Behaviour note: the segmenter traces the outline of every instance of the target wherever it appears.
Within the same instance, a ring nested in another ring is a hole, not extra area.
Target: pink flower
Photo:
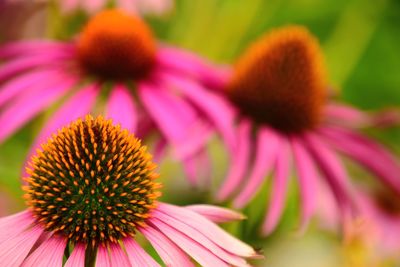
[[[197,157],[191,156],[204,153],[203,145],[211,133],[209,123],[199,122],[199,110],[211,107],[212,116],[220,127],[225,130],[227,140],[233,141],[235,135],[229,126],[234,118],[223,120],[217,115],[229,108],[218,104],[222,100],[203,88],[219,86],[221,80],[217,71],[192,54],[156,43],[149,28],[141,19],[116,10],[111,10],[100,13],[90,20],[77,40],[69,42],[43,41],[26,41],[7,44],[0,47],[0,112],[0,143],[36,116],[56,103],[61,105],[49,120],[35,142],[32,151],[55,130],[77,118],[91,112],[102,112],[133,132],[142,139],[154,133],[161,133],[157,147],[156,158],[164,151],[167,143],[171,145],[176,158],[183,161],[193,183],[195,183]],[[198,102],[197,95],[204,97],[208,97],[208,101],[198,108],[192,104]]]
[[[160,185],[154,181],[159,176],[154,172],[155,166],[151,161],[151,156],[133,135],[101,117],[94,119],[88,115],[85,120],[78,120],[61,129],[49,139],[31,160],[27,183],[25,187],[28,209],[17,214],[0,219],[0,261],[3,266],[63,266],[63,256],[67,254],[66,266],[160,266],[134,239],[140,232],[151,244],[167,266],[195,266],[190,257],[203,266],[249,266],[245,259],[259,256],[251,247],[228,234],[211,221],[220,222],[241,219],[241,215],[226,209],[205,205],[180,207],[164,203],[158,201]]]
[[[340,158],[338,152],[373,173],[384,184],[400,194],[400,168],[396,160],[384,147],[363,135],[358,128],[380,122],[380,118],[374,118],[354,108],[337,103],[327,97],[327,83],[325,77],[322,57],[317,40],[303,27],[293,26],[276,30],[257,41],[241,56],[235,66],[230,78],[220,92],[226,95],[236,108],[238,122],[236,146],[230,148],[231,154],[231,165],[225,181],[216,196],[221,202],[233,196],[234,207],[242,208],[248,204],[266,180],[269,173],[273,172],[272,185],[268,210],[262,228],[263,234],[269,234],[276,228],[284,210],[288,186],[292,167],[296,169],[301,201],[301,225],[303,230],[315,212],[320,177],[334,195],[336,205],[340,211],[342,225],[346,228],[355,212],[360,211],[354,203],[355,184],[351,182]]]

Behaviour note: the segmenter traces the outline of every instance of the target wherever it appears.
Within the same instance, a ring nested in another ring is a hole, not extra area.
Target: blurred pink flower
[[[323,177],[333,195],[340,214],[342,225],[346,233],[353,216],[359,211],[354,202],[354,185],[350,180],[337,151],[373,173],[383,183],[400,194],[400,180],[398,176],[400,169],[397,159],[379,144],[363,135],[358,128],[381,123],[380,119],[366,114],[354,108],[336,103],[327,98],[327,88],[322,57],[318,42],[305,28],[298,26],[291,26],[272,32],[250,46],[234,67],[233,73],[221,90],[221,94],[226,94],[236,108],[238,122],[236,146],[230,147],[231,155],[230,168],[226,178],[217,195],[218,200],[224,201],[235,195],[233,205],[237,208],[244,208],[254,197],[272,170],[273,176],[269,205],[262,229],[264,235],[270,234],[277,226],[284,210],[291,167],[296,169],[301,201],[301,225],[303,230],[314,214],[318,200],[318,178]]]
[[[101,117],[94,119],[88,115],[85,120],[78,120],[61,129],[48,140],[32,159],[25,189],[28,209],[17,214],[0,219],[0,261],[3,266],[62,266],[64,255],[68,255],[64,266],[161,266],[134,240],[139,231],[151,244],[166,266],[197,266],[190,260],[190,256],[202,266],[234,266],[247,267],[246,258],[260,257],[251,247],[230,235],[211,221],[223,222],[243,218],[238,213],[225,209],[207,205],[199,205],[183,207],[157,202],[159,185],[155,180],[158,176],[154,171],[155,166],[146,150],[133,135]]]
[[[233,122],[233,117],[229,120],[222,120],[222,116],[229,107],[220,104],[223,100],[204,89],[204,87],[217,87],[221,81],[217,71],[197,57],[187,52],[160,44],[156,44],[148,26],[140,19],[117,10],[110,10],[100,13],[90,20],[77,40],[69,42],[43,41],[27,41],[6,44],[0,47],[0,125],[0,143],[36,116],[62,99],[61,105],[49,120],[35,141],[30,154],[53,132],[61,126],[79,117],[91,112],[100,113],[104,108],[105,114],[141,138],[149,137],[154,133],[161,133],[154,156],[159,157],[165,149],[167,144],[172,146],[175,157],[183,162],[191,181],[195,184],[197,175],[199,155],[204,155],[204,143],[211,136],[210,123],[199,121],[198,107],[192,103],[197,101],[196,96],[207,98],[207,102],[202,103],[203,107],[211,107],[210,117],[216,119],[215,123],[225,131],[225,139],[232,141],[234,134],[230,126]]]

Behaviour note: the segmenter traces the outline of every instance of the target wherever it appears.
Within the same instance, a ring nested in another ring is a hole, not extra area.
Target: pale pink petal
[[[185,223],[178,220],[161,212],[155,212],[154,214],[155,218],[151,220],[153,224],[158,225],[157,219],[158,220],[168,225],[177,231],[181,232],[187,236],[195,242],[199,243],[205,248],[211,251],[214,255],[218,257],[224,261],[235,266],[241,267],[244,266],[248,266],[245,260],[242,258],[226,251],[224,247],[222,248],[195,229],[190,226],[190,223]]]
[[[344,230],[345,237],[350,236],[349,227],[350,221],[353,210],[352,195],[351,191],[352,189],[349,183],[348,176],[345,169],[337,157],[325,144],[320,138],[314,134],[306,134],[304,140],[308,150],[312,155],[314,159],[318,164],[319,168],[322,172],[335,196],[341,214]]]
[[[180,221],[189,225],[203,235],[218,245],[226,250],[230,253],[244,257],[252,257],[257,255],[253,248],[241,241],[232,236],[223,230],[215,224],[204,217],[190,210],[180,207],[164,203],[160,203],[156,211],[161,212]]]
[[[43,85],[43,81],[48,82],[54,80],[58,81],[61,77],[59,71],[50,69],[52,70],[40,70],[29,73],[11,80],[0,87],[0,106],[4,105],[14,97],[23,93],[26,93],[26,91],[39,82]]]
[[[297,137],[293,137],[291,140],[294,157],[294,161],[297,168],[297,174],[300,191],[301,203],[301,224],[300,228],[302,232],[308,225],[311,218],[315,211],[317,199],[316,198],[316,193],[318,189],[317,185],[318,181],[318,173],[316,168],[311,157],[306,149],[301,142]]]
[[[397,159],[388,151],[384,147],[370,139],[367,138],[355,132],[349,130],[332,127],[326,127],[320,130],[321,134],[331,143],[332,143],[334,148],[337,149],[371,171],[380,179],[390,187],[400,194],[400,180],[398,174],[400,171],[400,165]],[[375,155],[372,158],[371,155]]]
[[[163,234],[158,230],[150,226],[146,226],[145,228],[140,228],[139,230],[149,241],[162,259],[166,266],[171,267],[178,267],[182,266],[189,267],[193,267],[195,266],[191,261],[187,255],[170,240]]]
[[[23,231],[28,227],[34,222],[34,218],[31,212],[27,210],[26,210],[10,216],[4,217],[0,219],[0,244],[5,241],[9,238],[17,235]]]
[[[71,11],[79,8],[80,6],[80,1],[82,0],[62,0],[64,1],[60,1],[62,6],[62,10],[65,12],[71,12]]]
[[[161,89],[149,84],[142,84],[139,88],[138,93],[141,100],[147,111],[155,122],[164,136],[173,146],[175,156],[180,159],[192,154],[202,147],[210,137],[210,132],[208,128],[205,128],[201,121],[195,117],[193,113],[194,111],[189,105],[177,97]]]
[[[256,151],[254,161],[254,165],[243,189],[238,196],[234,199],[234,206],[237,208],[241,208],[245,206],[256,194],[263,182],[266,178],[266,176],[271,169],[274,163],[279,149],[281,145],[281,139],[275,131],[271,129],[267,128],[260,129],[257,137],[256,146]]]
[[[96,267],[112,267],[110,258],[107,247],[102,245],[100,245],[98,249],[96,261]]]
[[[118,7],[123,10],[127,11],[131,13],[138,13],[138,11],[136,5],[137,0],[116,0]]]
[[[186,235],[177,230],[170,226],[159,220],[152,220],[152,224],[156,227],[177,245],[188,254],[202,266],[217,267],[229,267],[229,265],[218,257],[211,251],[207,249]]]
[[[20,266],[27,256],[43,232],[42,226],[36,226],[20,233],[7,240],[7,242],[0,243],[0,260],[1,266],[7,266],[14,267]]]
[[[52,236],[41,244],[38,249],[35,250],[23,263],[21,267],[62,267],[63,257],[64,251],[67,244],[67,241],[63,238],[55,236]]]
[[[108,1],[104,0],[84,0],[86,1],[82,1],[83,8],[90,13],[93,13],[100,10],[106,3]]]
[[[202,186],[207,188],[209,187],[210,179],[212,171],[212,164],[206,149],[202,149],[193,155],[186,157],[183,161],[183,165],[185,174],[192,186],[201,188]],[[200,184],[202,180],[202,185]]]
[[[110,250],[111,266],[116,267],[127,267],[131,266],[129,259],[126,254],[118,243],[116,243],[112,242],[111,244],[110,242]]]
[[[30,159],[33,154],[35,153],[37,148],[49,138],[50,138],[53,133],[55,133],[64,126],[81,117],[83,117],[87,114],[89,114],[95,103],[97,97],[100,91],[98,85],[90,85],[82,89],[65,102],[52,116],[47,122],[35,140],[33,145],[32,145],[28,154],[27,159]],[[27,162],[26,160],[23,172],[25,178],[26,172],[25,173],[26,166]],[[84,99],[86,101],[81,101]]]
[[[153,161],[157,163],[160,163],[162,160],[165,153],[167,149],[167,144],[166,140],[162,137],[160,137],[157,141],[156,139],[154,146],[153,144],[153,149],[151,153],[153,156]]]
[[[217,199],[220,201],[226,200],[233,192],[237,190],[244,178],[247,170],[250,158],[251,134],[251,123],[247,120],[243,120],[239,125],[237,131],[237,145],[235,153],[231,153],[231,161],[229,165],[228,173],[217,195]]]
[[[66,93],[74,85],[75,81],[72,79],[67,79],[56,85],[46,86],[42,88],[41,87],[39,92],[28,92],[13,102],[11,106],[7,106],[0,114],[0,124],[2,127],[0,130],[0,142],[1,142],[10,135],[21,127],[40,112],[49,106]]]
[[[74,247],[74,248],[72,253],[68,259],[64,267],[84,267],[85,265],[85,244],[79,243]]]
[[[286,141],[283,141],[276,157],[275,170],[274,179],[273,179],[268,211],[265,218],[262,229],[264,235],[268,235],[275,229],[282,215],[284,208],[286,200],[288,182],[288,178],[291,162],[291,155],[289,147]]]
[[[197,84],[189,80],[183,79],[177,76],[165,74],[160,77],[166,82],[166,86],[171,86],[179,92],[183,94],[186,98],[195,104],[205,115],[221,134],[223,140],[228,148],[232,149],[236,146],[235,139],[234,125],[235,121],[235,113],[233,107],[225,99],[218,95],[209,91]]]
[[[221,223],[241,220],[246,219],[246,218],[247,217],[240,213],[233,210],[227,208],[223,208],[211,205],[202,204],[199,204],[195,205],[191,205],[185,206],[185,208],[195,212],[205,217],[215,223]]]
[[[142,248],[136,241],[131,238],[127,238],[123,240],[123,241],[125,248],[131,264],[132,266],[151,267],[160,267],[160,265]]]
[[[113,119],[113,122],[121,124],[121,127],[126,129],[133,133],[136,132],[138,120],[136,106],[132,94],[126,86],[119,84],[112,89],[110,97],[109,97],[106,109],[106,117]]]
[[[158,63],[163,67],[169,72],[176,72],[179,76],[186,75],[195,80],[198,80],[207,87],[211,88],[216,89],[224,88],[226,83],[231,76],[231,72],[228,68],[224,67],[214,67],[212,63],[206,62],[193,53],[179,49],[169,46],[164,46],[160,50],[158,54]]]

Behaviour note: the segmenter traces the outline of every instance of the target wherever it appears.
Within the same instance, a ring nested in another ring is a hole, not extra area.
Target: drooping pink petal
[[[96,267],[112,267],[110,258],[107,247],[103,245],[100,245],[98,249],[96,261]]]
[[[112,90],[107,104],[106,111],[106,116],[113,119],[114,123],[118,123],[121,124],[121,127],[125,128],[134,133],[136,132],[138,120],[136,107],[132,95],[126,86],[120,84],[115,86]]]
[[[202,149],[191,156],[186,157],[183,161],[183,165],[185,174],[192,186],[201,188],[202,187],[209,188],[209,184],[212,171],[212,164],[206,149]],[[202,180],[202,185],[200,184]]]
[[[0,219],[0,244],[5,241],[10,237],[14,236],[22,232],[34,222],[34,218],[31,212],[27,210],[26,210],[10,216],[4,217]]]
[[[174,75],[163,74],[161,77],[165,82],[167,86],[171,86],[176,90],[181,93],[189,100],[192,102],[205,114],[220,133],[224,142],[228,148],[232,149],[236,146],[234,128],[235,118],[235,113],[233,107],[225,99],[218,95],[210,92],[193,82]]]
[[[301,223],[300,228],[302,232],[308,225],[311,218],[315,211],[317,201],[316,197],[318,178],[318,173],[312,160],[311,156],[301,142],[296,136],[291,139],[292,148],[294,157],[294,162],[296,166],[298,181],[300,190],[301,204]]]
[[[131,266],[130,263],[129,259],[126,254],[121,247],[119,243],[115,243],[113,242],[111,243],[110,244],[110,250],[111,266],[116,267],[126,267]]]
[[[82,1],[83,8],[90,13],[93,13],[100,10],[106,3],[106,1],[104,0],[84,0],[86,1]]]
[[[0,65],[0,81],[11,78],[16,75],[24,71],[41,67],[47,67],[51,66],[55,68],[62,66],[62,62],[70,57],[70,55],[65,55],[65,52],[61,51],[62,52],[57,51],[55,52],[51,52],[44,54],[36,55],[32,55],[25,57],[16,59],[7,63]]]
[[[82,0],[64,0],[62,1],[61,2],[61,6],[63,11],[66,12],[72,12],[70,11],[77,9],[80,5],[80,1]]]
[[[160,265],[142,248],[136,241],[131,238],[127,238],[122,241],[125,247],[125,248],[131,264],[132,266],[151,267],[160,267]]]
[[[228,267],[230,266],[218,257],[211,251],[207,249],[200,244],[195,241],[188,236],[159,220],[155,219],[156,220],[152,220],[152,224],[160,230],[164,234],[183,250],[188,254],[202,266],[217,267]]]
[[[2,266],[20,266],[27,256],[33,247],[35,243],[43,232],[42,226],[36,226],[20,233],[7,240],[7,242],[0,243],[0,262]]]
[[[118,7],[123,10],[128,11],[132,13],[138,14],[139,13],[137,9],[136,4],[137,0],[116,0]]]
[[[0,106],[4,105],[14,97],[26,92],[29,88],[38,83],[43,83],[43,81],[49,82],[51,80],[59,81],[61,77],[59,70],[49,69],[43,69],[45,70],[40,70],[29,73],[11,80],[0,87]]]
[[[215,223],[221,223],[241,220],[246,219],[246,218],[247,217],[240,213],[230,209],[218,207],[217,206],[202,204],[198,204],[194,205],[191,205],[185,206],[185,208],[195,212],[205,217]]]
[[[79,243],[75,245],[75,246],[72,253],[66,262],[64,266],[65,267],[84,267],[85,265],[85,245],[81,243]]]
[[[65,94],[75,83],[74,79],[67,79],[56,85],[53,84],[42,87],[34,92],[29,92],[17,99],[11,105],[6,107],[0,114],[0,143],[36,115]]]
[[[244,257],[252,257],[257,255],[253,248],[241,241],[228,234],[215,224],[204,217],[190,210],[172,205],[164,203],[159,203],[157,211],[168,215],[184,223],[190,224],[191,227],[195,229],[209,239],[232,254],[237,255]]]
[[[231,161],[229,165],[229,169],[226,178],[217,194],[217,200],[222,201],[226,200],[234,191],[236,191],[243,180],[246,174],[250,158],[251,134],[251,125],[248,120],[244,119],[239,125],[237,131],[237,145],[235,153],[231,153]]]
[[[371,171],[380,179],[391,188],[400,194],[400,179],[398,175],[400,172],[400,164],[396,158],[388,151],[384,147],[370,139],[367,138],[353,131],[348,130],[336,127],[325,127],[320,130],[321,134],[337,149]]]
[[[306,134],[304,137],[304,142],[314,159],[318,164],[319,168],[322,172],[335,196],[341,214],[345,237],[349,237],[350,233],[350,229],[349,228],[351,216],[353,212],[353,208],[351,188],[346,171],[337,157],[316,134]]]
[[[279,149],[281,144],[281,139],[275,131],[271,129],[267,128],[262,128],[259,132],[257,138],[256,145],[256,149],[254,161],[254,165],[243,189],[238,196],[234,199],[234,206],[237,208],[241,208],[247,204],[255,195],[266,178],[266,176],[271,169],[276,158]]]
[[[166,152],[167,147],[167,143],[165,139],[162,137],[160,137],[157,141],[156,139],[154,146],[153,144],[153,149],[151,153],[153,156],[153,161],[157,163],[159,163],[162,161],[163,157],[163,156]]]
[[[205,62],[196,55],[192,53],[171,47],[163,46],[160,50],[158,54],[158,60],[160,65],[165,68],[170,72],[177,72],[181,76],[186,75],[194,79],[199,81],[207,87],[218,89],[224,87],[230,76],[230,70],[225,67],[213,67],[211,63]]]
[[[139,229],[142,234],[147,238],[159,255],[165,264],[166,266],[177,267],[183,266],[192,267],[196,266],[191,262],[189,257],[178,247],[170,240],[163,234],[158,230],[148,225],[147,227]]]
[[[64,238],[58,237],[54,235],[48,239],[41,244],[23,263],[21,267],[58,267],[62,266],[63,258],[64,251],[67,244],[67,242]]]
[[[336,124],[344,125],[350,127],[364,127],[370,123],[369,117],[366,113],[347,105],[339,104],[328,104],[325,108],[325,116],[327,121],[331,123]]]
[[[100,91],[98,85],[89,85],[75,94],[62,105],[61,108],[57,110],[47,122],[39,134],[36,138],[33,145],[32,145],[28,154],[27,159],[30,159],[35,152],[37,148],[49,138],[51,137],[51,134],[55,133],[64,126],[81,117],[83,117],[91,111],[95,103],[97,97]],[[23,171],[25,178],[26,172],[26,165],[28,161],[26,161]],[[86,101],[81,101],[84,99]]]
[[[155,122],[164,136],[173,146],[175,155],[177,158],[182,159],[195,152],[203,146],[209,138],[211,133],[198,118],[194,114],[194,110],[186,103],[179,98],[168,93],[166,91],[149,84],[143,84],[139,86],[138,93],[141,100],[147,111]]]
[[[224,261],[235,266],[241,267],[248,266],[245,260],[242,258],[226,251],[224,247],[221,247],[195,229],[190,226],[190,223],[186,223],[182,222],[175,218],[161,212],[155,212],[155,217],[152,221],[153,224],[158,225],[157,219],[162,222],[176,230],[184,234],[194,241],[198,243],[209,250],[215,255]]]
[[[0,59],[4,59],[6,58],[18,56],[19,57],[23,57],[27,55],[38,54],[43,54],[49,51],[60,51],[62,50],[67,52],[68,51],[72,52],[74,45],[70,43],[50,41],[48,40],[32,40],[28,41],[22,41],[12,42],[5,44],[0,47]],[[67,0],[64,2],[69,1]]]
[[[277,154],[276,158],[274,180],[273,178],[270,200],[269,208],[264,221],[262,229],[263,234],[266,235],[270,234],[276,227],[282,215],[286,201],[288,178],[291,163],[291,159],[290,150],[288,145],[286,141],[283,141]]]

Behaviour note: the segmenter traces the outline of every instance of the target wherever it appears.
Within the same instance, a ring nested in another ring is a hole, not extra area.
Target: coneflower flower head
[[[195,266],[189,256],[203,266],[249,266],[245,258],[260,257],[251,247],[229,235],[211,221],[222,222],[244,219],[242,215],[226,209],[205,205],[179,207],[157,201],[160,185],[154,181],[158,177],[151,156],[136,138],[126,130],[101,117],[94,118],[88,115],[84,120],[78,119],[60,130],[50,138],[32,158],[24,186],[28,207],[26,211],[0,219],[0,261],[3,266],[62,266],[64,254],[68,258],[64,266],[153,266],[160,266],[135,240],[136,233],[141,233],[152,245],[167,266]]]
[[[68,42],[44,41],[23,41],[0,46],[0,124],[5,125],[0,130],[0,143],[6,139],[30,120],[53,104],[61,100],[61,104],[48,121],[35,141],[33,148],[44,142],[54,131],[76,119],[92,112],[104,114],[143,139],[155,133],[160,137],[156,139],[158,149],[157,158],[167,147],[171,147],[173,156],[183,163],[192,182],[196,184],[196,159],[195,155],[201,153],[211,135],[210,124],[220,129],[228,143],[233,143],[233,132],[230,127],[233,121],[233,116],[222,119],[217,115],[227,113],[228,105],[221,105],[222,99],[210,93],[205,89],[219,87],[221,82],[219,70],[193,54],[158,43],[146,23],[138,17],[120,10],[106,10],[92,17],[75,40]],[[208,122],[201,119],[207,116]]]
[[[231,150],[231,165],[226,178],[217,195],[218,200],[223,201],[234,195],[233,205],[241,209],[254,197],[269,173],[273,171],[269,208],[263,224],[263,234],[270,234],[276,227],[284,210],[290,173],[292,168],[292,160],[296,168],[301,200],[302,230],[307,225],[315,211],[321,181],[326,183],[333,194],[335,202],[339,209],[344,230],[348,235],[351,218],[361,210],[354,201],[354,192],[357,188],[349,181],[346,169],[336,154],[339,151],[373,173],[390,188],[400,194],[400,181],[396,175],[400,170],[397,160],[379,144],[363,136],[357,128],[365,127],[369,122],[379,121],[356,109],[336,103],[330,99],[327,92],[329,88],[326,77],[322,54],[318,42],[306,28],[299,26],[290,26],[272,31],[254,42],[239,58],[234,66],[230,77],[226,82],[221,91],[235,107],[238,123],[235,146]],[[372,159],[369,155],[379,155],[377,159]],[[320,181],[319,176],[323,176],[324,180]],[[248,179],[243,178],[248,175]]]
[[[89,243],[93,246],[111,241],[115,242],[123,237],[134,236],[137,226],[143,226],[151,211],[155,206],[157,197],[161,194],[156,190],[160,186],[153,181],[158,175],[154,172],[155,166],[151,161],[151,156],[136,138],[126,130],[121,130],[119,126],[115,126],[100,117],[95,120],[89,118],[83,121],[79,120],[64,128],[39,150],[33,158],[28,173],[26,192],[26,197],[36,220],[43,224],[45,230],[66,237],[73,242]]]
[[[275,30],[264,36],[248,48],[238,60],[235,65],[232,78],[226,88],[228,96],[242,112],[261,124],[268,124],[281,131],[291,133],[313,128],[321,121],[323,107],[325,103],[326,93],[326,81],[322,57],[318,41],[302,26],[291,26]]]

